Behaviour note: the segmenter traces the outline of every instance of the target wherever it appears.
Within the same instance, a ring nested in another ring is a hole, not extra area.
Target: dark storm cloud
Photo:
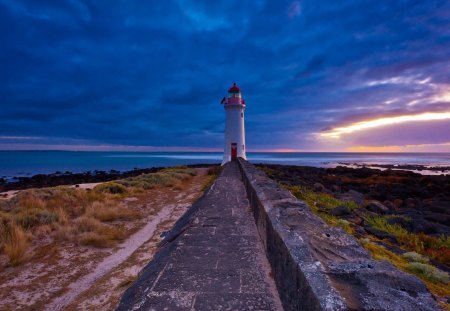
[[[76,143],[167,146],[183,146],[221,148],[224,109],[218,104],[231,83],[236,80],[243,90],[247,105],[247,133],[249,145],[254,148],[319,148],[313,138],[314,134],[358,119],[430,111],[445,111],[449,109],[448,98],[437,95],[449,93],[450,45],[450,5],[448,1],[434,0],[427,1],[403,0],[379,2],[374,0],[314,1],[117,1],[14,1],[0,0],[0,34],[2,45],[0,51],[0,137],[42,137],[37,143],[49,143],[59,139]],[[435,130],[441,141],[450,141],[448,132],[437,131],[444,125],[440,124]],[[416,143],[427,143],[423,135],[417,135]],[[379,143],[380,139],[376,134],[372,143]]]

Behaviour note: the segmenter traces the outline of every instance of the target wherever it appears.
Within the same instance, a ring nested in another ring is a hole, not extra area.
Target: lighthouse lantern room
[[[242,97],[240,89],[235,82],[228,92],[228,96],[222,100],[225,110],[225,134],[224,155],[222,165],[232,160],[235,160],[239,157],[246,159],[245,133],[244,122],[244,118],[245,102]]]

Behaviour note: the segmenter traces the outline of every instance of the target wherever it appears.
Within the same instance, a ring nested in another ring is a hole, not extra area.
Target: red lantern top
[[[235,84],[237,83],[233,83],[233,85],[229,90],[228,92],[231,93],[240,93],[240,88]]]

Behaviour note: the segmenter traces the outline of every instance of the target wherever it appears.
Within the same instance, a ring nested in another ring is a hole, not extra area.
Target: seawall
[[[292,196],[290,192],[281,188],[261,171],[245,160],[237,159],[259,234],[263,242],[267,257],[271,266],[278,291],[285,310],[439,310],[438,305],[421,281],[415,276],[402,272],[388,262],[374,260],[355,238],[345,233],[341,228],[328,226],[322,219],[312,213],[306,204]]]

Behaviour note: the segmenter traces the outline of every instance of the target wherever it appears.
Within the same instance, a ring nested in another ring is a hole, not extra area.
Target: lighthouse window
[[[245,150],[245,146],[243,144],[242,146],[242,150]]]

